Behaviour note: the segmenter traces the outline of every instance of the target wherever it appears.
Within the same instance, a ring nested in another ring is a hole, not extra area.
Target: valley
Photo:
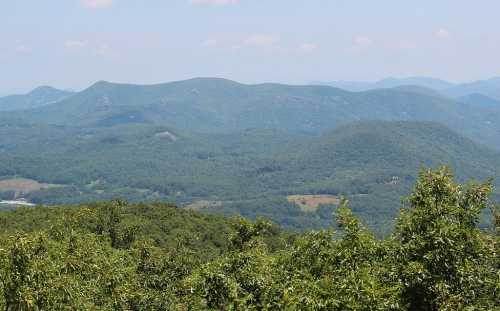
[[[455,171],[459,181],[475,178],[481,180],[499,176],[500,157],[495,145],[500,139],[498,122],[489,122],[500,112],[490,105],[462,104],[426,88],[402,87],[355,93],[329,87],[292,86],[268,84],[245,85],[223,79],[194,79],[166,84],[147,86],[124,85],[101,82],[57,102],[26,110],[0,115],[0,172],[4,185],[0,182],[0,199],[13,200],[21,194],[33,204],[66,204],[122,198],[132,202],[166,201],[205,213],[236,214],[251,218],[264,216],[287,228],[301,230],[329,226],[340,196],[348,199],[355,214],[380,235],[390,232],[401,201],[409,192],[420,168],[448,165]],[[301,195],[305,202],[293,197]]]

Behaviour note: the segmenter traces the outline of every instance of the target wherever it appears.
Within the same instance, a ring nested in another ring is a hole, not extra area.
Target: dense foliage
[[[342,90],[326,86],[298,86],[274,84],[247,85],[224,79],[206,78],[199,78],[182,81],[153,85],[140,85],[118,84],[101,81],[82,91],[60,102],[20,113],[9,113],[9,119],[18,117],[30,123],[63,125],[85,127],[102,127],[132,123],[166,126],[189,132],[231,132],[244,130],[249,128],[268,129],[277,129],[294,132],[323,133],[336,127],[357,121],[370,120],[431,121],[443,124],[480,142],[496,148],[500,145],[499,125],[500,107],[488,108],[460,103],[427,89],[403,87],[391,89],[380,89],[357,93]]]
[[[0,213],[0,306],[7,310],[334,310],[493,310],[500,308],[500,262],[498,252],[500,216],[496,214],[496,229],[481,230],[477,227],[481,211],[490,207],[491,183],[462,186],[455,183],[448,169],[443,168],[436,171],[422,171],[392,234],[384,240],[377,240],[354,216],[345,200],[336,211],[336,228],[291,235],[262,219],[252,222],[239,218],[229,220],[216,216],[208,216],[162,204],[130,205],[120,201],[73,207],[40,207]]]
[[[353,212],[379,235],[389,234],[392,228],[392,221],[397,215],[401,196],[408,195],[421,165],[434,167],[446,163],[455,169],[460,181],[472,178],[483,180],[500,174],[500,155],[469,140],[438,124],[426,122],[367,121],[344,126],[319,136],[256,129],[233,133],[205,134],[182,133],[163,127],[135,124],[93,129],[51,126],[34,126],[15,122],[0,128],[0,180],[16,177],[22,177],[60,186],[22,194],[29,201],[39,204],[70,204],[121,197],[130,202],[153,201],[159,200],[174,202],[180,207],[203,199],[222,203],[202,210],[230,215],[239,213],[251,219],[261,215],[285,227],[301,230],[324,228],[331,225],[331,214],[335,207],[330,205],[321,206],[316,213],[303,212],[295,205],[287,201],[286,196],[296,194],[324,194],[348,197]],[[0,199],[12,199],[15,195],[15,191],[0,192]],[[175,136],[177,140],[157,135],[167,131]]]
[[[500,153],[490,150],[500,147],[499,107],[492,105],[476,105],[447,98],[432,90],[413,86],[403,86],[355,93],[326,86],[296,86],[272,84],[246,85],[227,80],[205,78],[154,85],[133,85],[99,82],[80,92],[72,93],[42,87],[28,94],[0,99],[0,107],[17,107],[17,111],[0,114],[0,201],[23,198],[34,204],[56,205],[109,200],[119,197],[131,202],[169,201],[181,207],[193,204],[203,211],[233,215],[237,213],[254,220],[259,214],[287,228],[298,230],[318,229],[330,226],[335,205],[322,205],[313,212],[302,210],[286,199],[290,195],[315,195],[346,196],[355,215],[379,236],[388,235],[393,228],[401,197],[408,195],[420,166],[434,167],[446,163],[455,169],[459,182],[471,178],[481,180],[500,176]],[[29,179],[47,186],[28,189],[2,186],[11,179]],[[12,207],[0,203],[0,209]]]

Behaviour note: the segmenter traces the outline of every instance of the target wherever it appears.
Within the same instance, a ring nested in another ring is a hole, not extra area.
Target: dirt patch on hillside
[[[197,210],[203,209],[206,208],[220,207],[222,206],[222,202],[220,201],[212,201],[204,200],[201,200],[193,202],[192,203],[185,206],[186,209]]]
[[[155,137],[160,138],[167,139],[174,142],[178,140],[177,136],[172,133],[168,131],[164,131],[164,132],[157,133],[156,132]]]
[[[20,178],[14,178],[12,179],[0,180],[0,191],[13,191],[19,194],[24,194],[45,189],[57,187],[61,187],[62,185],[49,184],[41,183],[35,180]]]
[[[307,212],[315,212],[320,205],[336,205],[340,204],[340,198],[336,196],[330,195],[291,195],[287,196],[287,200],[291,203],[296,204],[302,211]]]

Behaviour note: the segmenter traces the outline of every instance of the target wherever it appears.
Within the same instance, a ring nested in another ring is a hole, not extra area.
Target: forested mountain
[[[257,185],[262,185],[262,191],[290,194],[328,194],[338,196],[346,196],[351,202],[353,210],[373,228],[383,233],[390,229],[392,222],[388,221],[396,216],[400,199],[407,194],[416,177],[416,172],[424,167],[437,167],[441,165],[449,165],[456,170],[458,179],[463,181],[469,178],[484,180],[500,175],[500,153],[481,146],[439,124],[426,122],[412,122],[366,121],[343,126],[320,136],[300,140],[288,150],[265,160],[256,173],[245,176],[242,186],[248,192]],[[263,215],[284,225],[300,228],[302,221],[314,227],[327,225],[328,215],[332,212],[332,208],[321,208],[311,215],[319,218],[312,222],[301,215],[286,210],[284,202],[276,200],[272,209],[250,207],[250,202],[235,204],[224,204],[219,207],[209,209],[216,211],[224,210],[227,214],[236,206],[242,215],[253,217]],[[262,206],[270,205],[262,202]],[[499,185],[497,179],[494,184]]]
[[[499,174],[498,167],[500,163],[500,154],[483,147],[437,123],[423,122],[368,121],[349,124],[327,133],[323,135],[298,151],[300,160],[299,168],[312,172],[309,174],[319,181],[322,177],[335,179],[341,176],[345,180],[368,179],[372,177],[374,181],[384,176],[389,180],[393,176],[399,177],[402,183],[422,167],[437,167],[446,164],[456,169],[460,178],[469,178],[474,177],[484,179]]]
[[[460,84],[446,90],[445,89],[445,94],[455,97],[460,97],[470,95],[475,93],[490,97],[497,100],[500,100],[500,77],[491,78],[491,79],[475,81],[473,82]]]
[[[499,214],[492,200],[500,200],[499,181],[489,179],[500,176],[500,153],[491,148],[499,139],[498,108],[475,97],[456,102],[431,89],[411,85],[356,93],[325,86],[245,85],[223,79],[196,79],[159,85],[143,86],[102,82],[60,101],[31,109],[0,114],[0,210],[0,249],[0,307],[9,310],[56,310],[75,306],[89,310],[280,310],[286,307],[295,310],[364,310],[429,310],[448,309],[495,310],[498,306],[497,254]],[[434,171],[424,169],[444,165],[456,170],[456,181],[487,180],[486,184],[457,185],[447,167]],[[21,208],[15,204],[35,203],[40,206]],[[245,216],[231,219],[216,214]]]
[[[452,98],[466,97],[474,94],[478,94],[500,100],[500,78],[496,77],[489,79],[463,83],[454,83],[438,79],[425,77],[409,77],[407,78],[388,78],[373,82],[351,81],[313,82],[312,85],[327,85],[351,91],[356,92],[385,88],[391,88],[412,85],[432,89]]]
[[[229,80],[205,78],[155,85],[140,86],[99,82],[87,89],[63,101],[27,112],[9,115],[9,119],[19,118],[31,123],[36,123],[93,127],[106,127],[129,123],[167,126],[185,131],[196,132],[223,132],[244,130],[248,128],[275,129],[295,132],[320,133],[354,121],[367,120],[406,120],[439,122],[465,135],[491,147],[500,148],[500,125],[497,121],[500,117],[500,109],[486,109],[475,107],[452,100],[438,94],[421,88],[407,87],[374,90],[358,93],[349,92],[326,86],[293,86],[273,84],[247,85],[237,83]]]
[[[460,102],[472,105],[478,107],[492,108],[496,108],[500,107],[500,100],[497,100],[487,96],[478,93],[474,93],[469,95],[468,95],[458,98]]]
[[[0,128],[2,138],[0,174],[7,181],[17,176],[31,179],[48,184],[45,188],[27,192],[22,195],[36,204],[74,203],[92,200],[105,200],[120,197],[133,201],[152,201],[159,200],[175,202],[182,206],[197,206],[203,210],[228,214],[238,213],[251,218],[262,215],[290,228],[303,229],[328,225],[335,204],[327,204],[312,212],[304,211],[286,199],[293,195],[313,195],[348,196],[356,214],[381,233],[387,233],[398,210],[399,197],[407,194],[419,169],[424,165],[434,167],[443,164],[452,165],[460,179],[471,178],[485,179],[499,175],[500,157],[497,153],[474,143],[441,125],[428,122],[388,121],[365,121],[343,126],[318,136],[276,130],[252,129],[231,133],[192,133],[165,127],[136,123],[132,123],[99,128],[83,128],[49,125],[42,126],[18,123],[13,123]],[[12,198],[12,191],[3,191],[3,198]]]
[[[436,90],[445,90],[455,86],[453,83],[439,79],[427,77],[408,77],[406,78],[388,78],[382,79],[378,81],[373,82],[351,81],[343,81],[321,82],[314,82],[311,84],[323,85],[327,85],[355,92],[364,91],[382,88],[392,88],[401,86],[412,85],[428,88]]]
[[[0,97],[0,111],[6,111],[23,110],[35,108],[40,107],[57,102],[63,99],[67,98],[73,94],[73,92],[60,90],[50,87],[46,86],[42,86],[37,88],[26,94],[20,95],[13,95],[2,97]]]
[[[408,193],[419,169],[424,166],[433,167],[446,164],[455,169],[460,180],[467,178],[485,179],[499,176],[500,161],[498,153],[489,149],[500,146],[500,108],[454,101],[431,89],[414,86],[402,86],[356,93],[325,86],[293,86],[273,84],[246,85],[223,79],[201,78],[157,85],[129,85],[100,82],[61,101],[29,110],[0,114],[0,199],[24,198],[33,203],[50,204],[75,203],[121,197],[131,201],[169,201],[184,207],[226,214],[238,213],[251,218],[262,215],[286,227],[301,230],[324,227],[330,223],[330,216],[341,196],[347,196],[355,213],[382,236],[390,231],[400,198]]]

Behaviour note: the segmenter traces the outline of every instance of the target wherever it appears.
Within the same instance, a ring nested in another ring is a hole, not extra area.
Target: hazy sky
[[[500,0],[420,0],[416,1],[392,0],[22,0],[0,1],[0,94],[23,92],[39,85],[50,85],[62,88],[81,89],[98,80],[138,83],[156,83],[202,76],[218,76],[249,83],[262,82],[306,83],[312,80],[334,80],[341,79],[372,80],[389,76],[426,75],[457,81],[466,81],[500,75]]]

